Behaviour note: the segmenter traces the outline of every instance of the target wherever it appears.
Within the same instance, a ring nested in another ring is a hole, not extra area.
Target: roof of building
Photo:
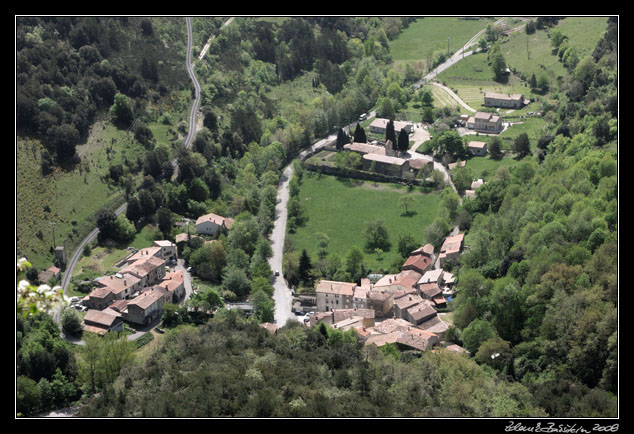
[[[165,295],[159,291],[148,290],[128,302],[128,306],[136,306],[142,309],[145,309],[150,306],[161,298]]]
[[[488,143],[484,142],[476,141],[472,141],[468,143],[468,147],[471,148],[482,149],[486,147]]]
[[[351,309],[332,309],[333,315],[333,321],[336,323],[352,317],[371,318],[375,318],[375,311],[372,309],[358,309],[355,308]]]
[[[166,274],[159,285],[163,287],[170,291],[170,292],[175,290],[183,284],[185,278],[183,270],[178,270]]]
[[[383,302],[387,300],[392,297],[393,297],[393,292],[391,291],[381,290],[375,289],[377,290],[370,290],[368,293],[368,298],[373,301],[376,301]]]
[[[429,304],[424,302],[424,301],[418,304],[407,309],[408,314],[417,322],[420,320],[430,317],[436,316],[437,314],[436,310]]]
[[[430,266],[431,262],[431,258],[425,255],[416,254],[408,257],[404,264],[402,268],[406,270],[409,269],[413,269],[418,271],[422,273]]]
[[[414,294],[410,294],[399,298],[394,301],[394,305],[398,307],[401,310],[406,310],[423,302],[423,299],[419,296]]]
[[[259,324],[260,326],[261,327],[269,331],[269,332],[275,334],[280,327],[275,324],[267,322],[266,322],[264,323]]]
[[[153,256],[146,256],[140,259],[139,259],[121,270],[121,274],[132,273],[138,276],[144,276],[155,270],[157,268],[165,264],[166,260]]]
[[[419,285],[427,283],[436,282],[440,279],[444,271],[445,270],[439,269],[433,269],[435,270],[430,270],[425,273],[419,280],[418,283]]]
[[[198,225],[205,222],[211,222],[216,224],[220,226],[224,225],[226,228],[230,228],[234,221],[234,219],[221,216],[212,213],[200,216],[197,220],[195,224]]]
[[[389,119],[379,118],[375,118],[370,125],[370,127],[380,128],[384,129],[386,128],[388,123],[389,123]],[[402,128],[410,126],[412,126],[412,124],[408,122],[398,121],[393,121],[395,132],[399,132]]]
[[[96,288],[92,290],[89,294],[89,298],[98,298],[102,299],[107,297],[113,293],[112,289],[105,287],[96,287]]]
[[[434,252],[434,248],[432,244],[426,244],[411,252],[410,255],[422,255],[420,254],[426,255],[431,257],[432,256]]]
[[[520,100],[520,102],[523,98],[523,95],[519,94],[506,94],[491,92],[485,92],[484,97],[487,98],[492,98],[506,100]]]
[[[481,179],[480,179],[473,181],[471,185],[471,189],[474,190],[475,190],[481,186],[484,185],[485,182]]]
[[[340,295],[353,296],[355,288],[357,287],[356,283],[344,282],[333,281],[327,280],[321,280],[316,287],[315,292],[320,293],[335,294]]]
[[[98,285],[102,287],[110,289],[113,293],[117,294],[124,291],[129,288],[139,283],[140,279],[129,273],[114,275],[106,276],[99,280]]]
[[[447,253],[452,252],[459,251],[461,246],[464,239],[464,234],[456,234],[458,235],[451,236],[446,238],[441,248],[441,252]]]
[[[93,309],[88,309],[84,317],[83,321],[98,325],[107,328],[111,327],[120,316],[119,314],[115,315],[116,312],[112,311],[101,311]]]
[[[157,240],[152,242],[154,246],[163,247],[176,247],[175,244],[168,240]]]
[[[157,256],[160,252],[161,248],[158,246],[154,246],[150,247],[141,249],[127,259],[128,263],[131,263],[144,258],[151,256]]]
[[[383,146],[379,146],[366,143],[361,143],[355,142],[353,143],[345,144],[343,148],[350,151],[354,151],[366,154],[386,155],[386,148]]]
[[[364,154],[362,158],[368,160],[372,161],[376,161],[388,164],[396,165],[401,166],[408,162],[408,160],[396,157],[383,155],[373,154]]]
[[[437,283],[438,282],[431,282],[429,283],[424,283],[419,286],[420,291],[425,294],[428,298],[432,298],[438,295],[438,294],[442,294],[442,292]]]

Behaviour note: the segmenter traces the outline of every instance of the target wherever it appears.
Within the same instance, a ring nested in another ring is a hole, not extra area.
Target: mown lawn
[[[296,250],[306,249],[314,263],[318,260],[318,233],[324,233],[329,237],[328,254],[336,253],[343,259],[352,246],[358,246],[364,253],[364,262],[369,269],[377,272],[380,268],[387,269],[400,256],[397,250],[399,235],[410,234],[423,245],[424,239],[424,230],[435,219],[440,203],[440,193],[423,194],[415,190],[410,193],[406,187],[396,184],[388,184],[345,179],[305,172],[300,190],[299,197],[308,217],[307,222],[296,230],[296,234],[287,234],[293,239]],[[382,218],[388,231],[391,248],[379,258],[375,252],[365,252],[365,239],[363,233],[367,222],[373,221]],[[409,215],[405,215],[405,209],[400,206],[399,199],[406,194],[412,195],[415,199],[409,210]]]

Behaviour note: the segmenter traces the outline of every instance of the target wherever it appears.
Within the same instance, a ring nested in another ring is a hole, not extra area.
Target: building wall
[[[210,221],[206,221],[196,225],[196,232],[199,233],[210,235],[214,235],[217,231],[220,226]]]
[[[322,293],[318,292],[316,295],[316,303],[318,311],[331,311],[334,309],[342,309],[353,308],[353,296],[332,294],[328,293]]]

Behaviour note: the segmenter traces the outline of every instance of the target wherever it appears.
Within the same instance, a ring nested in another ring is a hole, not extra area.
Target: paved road
[[[193,70],[192,57],[191,53],[192,49],[193,39],[191,21],[191,17],[186,17],[188,39],[186,63],[187,71],[195,87],[195,99],[190,110],[189,121],[189,127],[188,134],[185,140],[185,146],[189,147],[193,140],[196,132],[196,117],[200,103],[201,95],[201,86]]]
[[[439,74],[464,58],[469,56],[478,50],[469,50],[486,30],[486,28],[477,33],[460,49],[456,51],[453,55],[442,64],[436,67],[421,80],[413,85],[416,89],[437,76]],[[498,20],[492,24],[494,26],[500,24],[507,18],[505,17]]]
[[[299,321],[298,317],[292,312],[292,297],[290,293],[290,289],[283,275],[282,264],[284,242],[286,233],[287,213],[287,205],[289,197],[288,185],[293,173],[292,162],[284,169],[278,187],[274,226],[270,238],[273,254],[269,261],[269,265],[273,271],[279,271],[279,276],[274,276],[274,292],[273,297],[275,304],[275,312],[274,319],[276,324],[280,327],[284,326],[288,320]],[[298,155],[297,159],[303,160],[328,144],[336,140],[336,135],[332,135],[317,142],[307,149],[303,151]]]

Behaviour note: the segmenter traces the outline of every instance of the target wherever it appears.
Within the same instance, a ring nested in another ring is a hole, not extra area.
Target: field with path
[[[318,243],[317,233],[326,233],[330,239],[327,250],[329,254],[336,253],[343,258],[353,245],[364,251],[364,263],[374,271],[382,267],[386,269],[400,256],[397,250],[399,235],[410,234],[422,244],[424,240],[424,230],[435,219],[440,203],[440,193],[424,194],[416,191],[408,192],[406,187],[396,184],[388,184],[345,179],[305,172],[300,190],[299,197],[308,219],[304,226],[298,227],[295,234],[288,234],[294,241],[297,250],[306,249],[314,263],[317,259]],[[373,221],[382,218],[388,231],[391,249],[378,258],[376,253],[365,252],[363,233],[367,222]],[[407,216],[399,203],[400,198],[409,193],[414,199]]]

